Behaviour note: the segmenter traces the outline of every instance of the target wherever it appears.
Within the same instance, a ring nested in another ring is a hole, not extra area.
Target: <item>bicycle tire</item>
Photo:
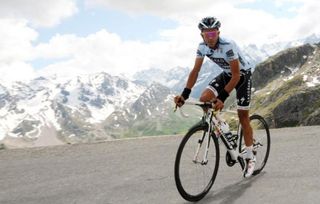
[[[264,140],[265,140],[262,145],[266,145],[265,152],[265,154],[262,159],[257,159],[257,162],[261,161],[261,164],[257,166],[252,175],[256,175],[260,173],[262,171],[266,164],[267,163],[270,151],[271,140],[270,135],[269,127],[267,123],[263,117],[259,115],[255,114],[255,115],[250,116],[250,123],[253,129],[253,136],[256,141],[255,140],[254,145],[260,144],[261,140],[261,138],[257,138],[261,136],[261,135],[264,136]],[[239,151],[240,153],[245,145],[244,142],[243,132],[241,129],[240,135],[240,139]],[[259,122],[262,126],[254,128],[254,126]],[[257,151],[257,154],[261,154],[262,153]],[[257,136],[258,134],[258,130],[259,132],[259,136]]]
[[[208,148],[212,150],[212,144],[214,144],[215,150],[215,161],[214,168],[212,173],[211,178],[208,179],[208,185],[206,185],[204,189],[199,193],[194,194],[188,191],[182,183],[181,178],[181,174],[182,169],[180,169],[181,159],[181,157],[184,152],[184,148],[187,149],[186,145],[191,137],[193,136],[197,136],[195,134],[200,131],[206,132],[208,128],[204,125],[198,124],[190,129],[186,135],[183,138],[179,146],[176,156],[174,170],[174,174],[176,185],[177,188],[180,194],[185,200],[195,202],[201,200],[209,191],[213,185],[214,182],[217,175],[219,165],[220,155],[219,145],[218,140],[215,136],[211,135],[210,136],[210,140],[211,142],[209,144],[211,148]],[[208,163],[212,161],[210,159],[208,156]]]

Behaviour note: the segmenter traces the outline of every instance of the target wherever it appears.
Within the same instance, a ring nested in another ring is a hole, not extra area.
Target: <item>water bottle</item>
[[[232,138],[232,133],[230,131],[229,125],[225,122],[221,122],[221,129],[224,134],[224,135],[229,142],[231,142]]]

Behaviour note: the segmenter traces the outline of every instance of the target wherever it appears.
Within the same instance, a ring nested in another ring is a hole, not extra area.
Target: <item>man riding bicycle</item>
[[[251,80],[251,73],[252,65],[246,60],[236,44],[232,41],[220,37],[220,33],[219,29],[222,24],[214,17],[205,17],[199,22],[198,27],[201,31],[201,35],[204,41],[199,44],[194,66],[189,75],[186,86],[181,95],[174,98],[176,105],[180,107],[184,104],[184,101],[188,99],[192,88],[195,84],[205,56],[206,56],[222,68],[223,72],[211,81],[204,91],[202,93],[200,99],[201,102],[214,102],[216,110],[220,110],[224,107],[224,103],[230,93],[234,88],[236,89],[237,103],[237,107],[239,119],[244,132],[244,138],[246,146],[246,154],[244,155],[247,162],[247,168],[244,177],[250,177],[254,170],[256,159],[253,153],[253,136],[252,129],[250,125],[249,113],[251,90],[252,81]]]

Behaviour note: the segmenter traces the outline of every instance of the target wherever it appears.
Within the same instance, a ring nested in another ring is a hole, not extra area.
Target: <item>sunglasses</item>
[[[209,38],[214,38],[218,35],[218,31],[207,31],[209,32],[204,32],[204,35]]]

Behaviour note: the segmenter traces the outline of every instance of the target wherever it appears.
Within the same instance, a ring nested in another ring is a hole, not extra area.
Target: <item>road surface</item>
[[[138,139],[132,139],[92,144],[66,145],[50,147],[21,149],[0,150],[0,204],[34,204],[39,203],[49,204],[53,203],[60,204],[90,204],[94,203],[109,204],[179,204],[188,203],[180,197],[175,185],[173,174],[175,156],[181,137],[177,136],[167,136]],[[243,178],[238,164],[231,168],[224,163],[224,148],[221,148],[222,154],[219,171],[214,186],[204,199],[198,203],[242,204],[255,203],[270,203],[274,204],[281,203],[299,204],[304,203],[320,203],[320,125],[311,127],[287,128],[272,130],[272,143],[270,155],[267,165],[260,175],[247,179]]]

